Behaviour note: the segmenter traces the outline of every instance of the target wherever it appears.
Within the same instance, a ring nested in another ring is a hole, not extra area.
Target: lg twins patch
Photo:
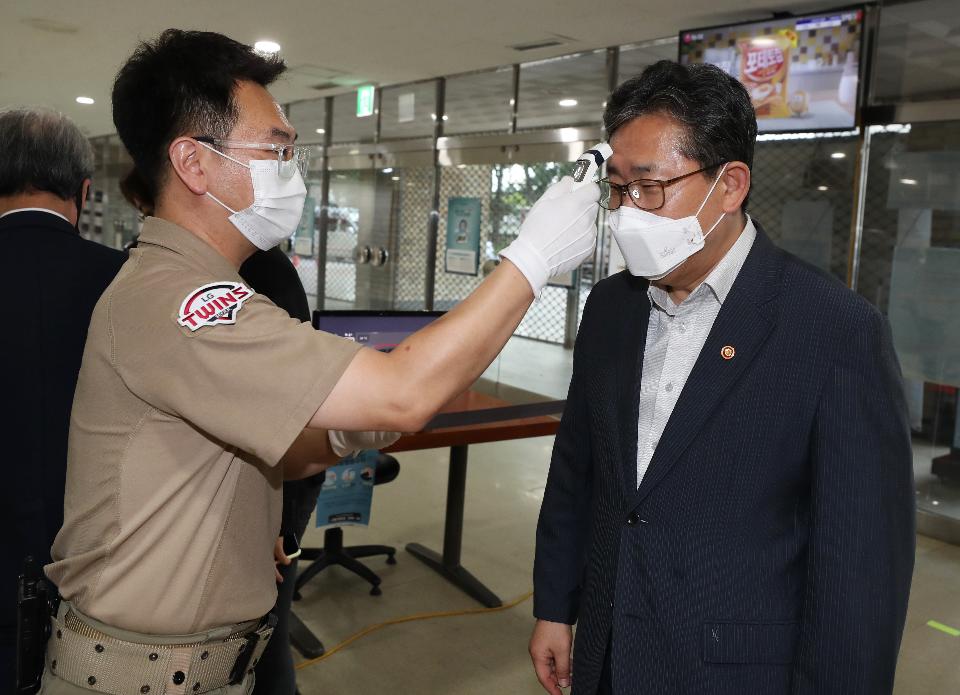
[[[245,301],[254,294],[248,287],[241,283],[233,282],[217,282],[202,286],[188,294],[181,305],[177,322],[191,331],[195,331],[205,326],[211,326],[236,323],[236,316]]]

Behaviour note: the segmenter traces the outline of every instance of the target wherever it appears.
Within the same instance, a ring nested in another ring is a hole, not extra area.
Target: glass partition
[[[950,99],[960,98],[960,40],[960,12],[956,0],[922,0],[908,3],[885,3],[882,7],[873,78],[873,101],[880,103]]]
[[[828,134],[775,134],[761,135],[756,144],[748,211],[778,245],[835,276],[843,282],[847,282],[851,226],[855,197],[855,178],[859,138],[855,132]]]
[[[298,139],[298,144],[322,144],[324,140],[325,118],[326,114],[325,97],[306,101],[298,102],[289,105],[287,112],[288,118],[297,131]]]
[[[606,49],[520,65],[520,93],[518,105],[518,129],[528,129],[582,125],[600,125],[608,90],[606,60]]]
[[[506,67],[495,70],[454,76],[447,78],[445,88],[445,114],[448,118],[444,123],[444,135],[459,135],[471,133],[484,133],[505,132],[510,131],[513,94],[513,67]]]
[[[436,116],[436,80],[431,80],[387,88],[382,91],[380,112],[382,140],[403,138],[428,137],[433,135]]]
[[[918,509],[960,522],[960,429],[957,390],[960,385],[960,122],[876,126],[871,134],[869,168],[857,290],[888,316],[905,378],[913,437]]]
[[[349,93],[338,95],[333,98],[333,110],[332,143],[336,144],[345,143],[372,143],[375,139],[377,116],[375,111],[371,115],[357,116],[357,91]]]

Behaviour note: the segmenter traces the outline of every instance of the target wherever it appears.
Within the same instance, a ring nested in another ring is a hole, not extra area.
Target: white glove
[[[333,452],[341,458],[355,455],[358,451],[368,449],[380,450],[388,447],[399,439],[402,434],[394,432],[356,431],[328,430],[328,438]]]
[[[549,278],[573,270],[594,252],[598,233],[596,221],[599,207],[600,188],[596,183],[581,183],[575,190],[573,178],[567,176],[551,186],[533,206],[521,226],[518,237],[499,255],[510,260],[524,275],[530,283],[535,296],[539,296]]]

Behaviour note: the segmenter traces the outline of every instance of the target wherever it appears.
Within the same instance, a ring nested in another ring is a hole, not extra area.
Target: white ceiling
[[[51,106],[73,117],[90,136],[113,132],[108,96],[115,73],[140,39],[151,39],[169,26],[219,31],[248,44],[264,38],[278,41],[291,72],[271,89],[279,102],[291,102],[343,90],[360,83],[386,85],[563,55],[568,53],[674,35],[681,29],[769,17],[773,10],[809,11],[831,6],[830,2],[803,0],[692,0],[688,2],[549,0],[273,0],[125,0],[3,0],[0,28],[0,108],[22,104]],[[562,45],[518,53],[512,46],[559,37]],[[78,94],[96,99],[91,107],[75,103]],[[343,86],[318,92],[314,86],[333,82]]]

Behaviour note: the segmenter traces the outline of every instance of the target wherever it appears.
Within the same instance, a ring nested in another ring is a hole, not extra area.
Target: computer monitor
[[[729,25],[680,31],[679,60],[682,64],[712,63],[738,79],[747,87],[756,111],[759,132],[836,130],[853,128],[857,123],[863,55],[864,6]]]
[[[313,324],[316,329],[342,336],[382,352],[390,352],[409,335],[426,326],[445,313],[441,311],[375,311],[353,310],[315,310],[313,316]]]

